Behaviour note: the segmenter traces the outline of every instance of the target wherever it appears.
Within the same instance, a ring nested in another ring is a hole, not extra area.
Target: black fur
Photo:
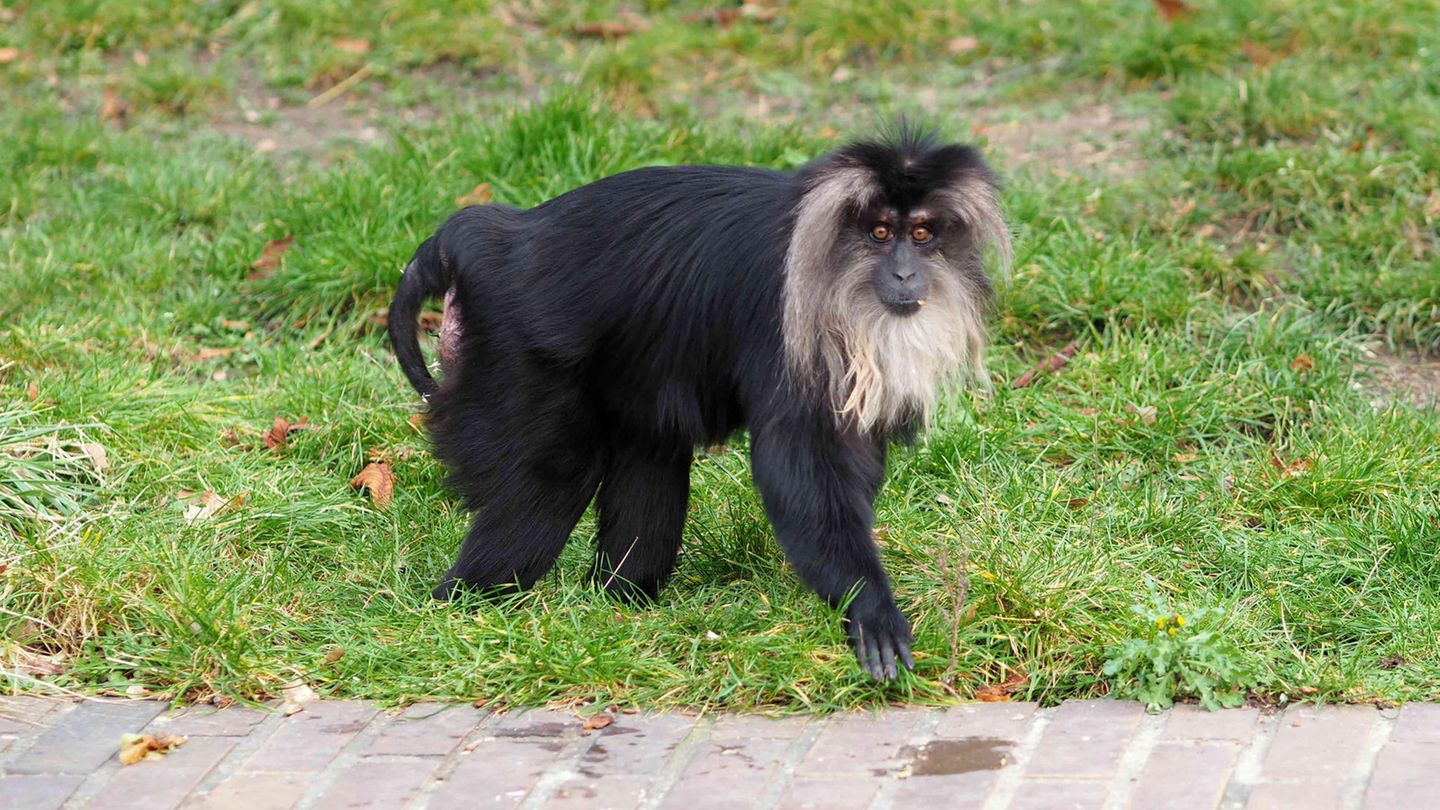
[[[862,664],[877,677],[894,677],[896,660],[911,666],[909,625],[896,606],[872,538],[873,502],[883,479],[888,436],[864,435],[840,425],[826,402],[787,379],[781,328],[783,268],[796,208],[813,173],[842,160],[873,168],[882,188],[901,205],[967,168],[984,169],[974,151],[908,137],[898,144],[860,144],[796,173],[706,166],[640,169],[600,180],[526,211],[489,206],[462,209],[418,249],[392,305],[389,326],[401,367],[430,404],[429,424],[437,455],[450,467],[450,482],[476,516],[458,558],[434,593],[444,599],[456,588],[529,587],[550,568],[597,488],[600,525],[594,577],[607,591],[629,598],[654,598],[675,564],[686,514],[692,449],[749,427],[754,478],[779,542],[802,579],[832,605],[849,599],[848,627]],[[438,388],[424,366],[416,338],[415,319],[423,300],[453,287],[461,319],[460,361]]]

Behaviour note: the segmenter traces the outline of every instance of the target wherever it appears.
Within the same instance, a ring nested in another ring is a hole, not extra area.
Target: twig
[[[1026,387],[1032,384],[1037,377],[1043,374],[1055,372],[1063,368],[1078,351],[1078,345],[1074,340],[1067,345],[1021,376],[1012,386],[1017,389]]]
[[[372,70],[372,65],[368,63],[357,71],[319,95],[315,96],[307,103],[307,107],[313,109],[324,105],[347,91],[357,83],[365,78]]]
[[[939,557],[939,561],[950,603],[951,614],[950,621],[950,662],[939,680],[948,685],[952,683],[959,668],[959,635],[964,606],[968,596],[969,581],[964,571],[968,562],[968,550],[961,549],[958,565],[952,568],[950,564],[949,550],[942,548]]]

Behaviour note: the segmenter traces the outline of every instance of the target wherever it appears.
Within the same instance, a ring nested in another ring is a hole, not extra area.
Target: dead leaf
[[[371,44],[367,40],[359,39],[355,39],[338,38],[331,41],[332,45],[341,52],[358,55],[368,53],[371,48]]]
[[[234,352],[234,348],[224,347],[203,347],[196,353],[196,360],[202,362],[210,360],[229,356]]]
[[[1156,406],[1133,406],[1127,406],[1132,412],[1139,416],[1142,422],[1147,425],[1154,425],[1157,419],[1158,411]]]
[[[392,501],[395,479],[389,463],[384,461],[370,462],[362,471],[353,478],[350,484],[353,489],[367,489],[375,506],[382,510],[388,507]]]
[[[1090,498],[1074,498],[1066,500],[1067,507],[1072,510],[1078,510],[1084,507],[1090,502]]]
[[[26,391],[27,401],[34,402],[39,398],[39,391],[38,382],[32,380],[28,385]]]
[[[122,735],[119,756],[122,765],[129,766],[148,759],[155,760],[161,759],[165,754],[183,745],[188,741],[186,737],[161,734],[138,734],[128,733]]]
[[[1290,368],[1294,371],[1301,373],[1305,373],[1314,369],[1315,365],[1314,359],[1309,354],[1300,354],[1290,363]]]
[[[114,122],[118,125],[123,126],[128,110],[128,105],[120,97],[117,90],[111,87],[107,87],[102,90],[102,103],[100,113],[100,117],[102,121]]]
[[[490,182],[482,182],[476,186],[469,193],[456,198],[455,204],[460,207],[464,207],[476,205],[484,205],[493,201],[493,194]]]
[[[8,64],[17,60],[20,56],[20,52],[17,48],[11,47],[0,48],[0,65]]]
[[[948,42],[946,48],[949,53],[953,55],[960,55],[975,50],[979,45],[979,40],[972,36],[965,36],[952,39]]]
[[[1194,14],[1194,9],[1182,0],[1153,0],[1157,12],[1168,22],[1172,23]]]
[[[263,434],[263,443],[270,450],[282,449],[285,445],[289,433],[301,430],[314,429],[315,426],[311,425],[307,416],[292,424],[283,417],[275,417],[272,427]]]
[[[1035,367],[1021,376],[1012,386],[1017,389],[1027,387],[1041,374],[1057,372],[1069,363],[1078,350],[1077,342],[1072,341],[1065,346],[1051,355]]]
[[[223,328],[241,331],[248,331],[251,327],[250,321],[238,320],[222,319],[221,324]]]
[[[1303,457],[1287,464],[1276,455],[1272,453],[1269,461],[1272,467],[1284,478],[1297,478],[1314,467],[1314,460],[1309,457]]]
[[[337,646],[328,651],[322,663],[322,666],[332,666],[341,660],[346,652],[346,648]]]
[[[96,443],[81,443],[79,447],[89,459],[97,473],[103,473],[107,471],[109,467],[107,452],[104,446]]]
[[[424,413],[416,412],[411,415],[407,420],[408,424],[417,430],[422,430],[425,428],[426,420],[426,416]]]
[[[139,684],[133,684],[125,689],[125,693],[127,697],[136,698],[143,698],[149,696],[152,692],[146,687]]]
[[[1383,670],[1392,670],[1402,666],[1408,665],[1408,660],[1402,656],[1396,655],[1392,655],[1379,662],[1378,667]]]
[[[288,236],[268,242],[264,248],[261,256],[252,265],[252,272],[246,277],[252,281],[259,280],[267,277],[280,266],[282,257],[291,248],[293,241],[293,236]]]
[[[617,19],[579,24],[572,31],[579,36],[598,38],[607,40],[616,39],[635,33],[642,32],[649,29],[649,23],[644,19],[632,14]]]
[[[1018,673],[1001,683],[976,690],[975,699],[981,702],[1007,702],[1011,700],[1011,695],[1029,684],[1030,680],[1026,674]]]
[[[137,50],[132,53],[132,59],[135,64],[141,68],[148,67],[151,61],[147,53]]]
[[[588,717],[584,721],[583,726],[585,731],[593,731],[603,729],[613,724],[615,717],[605,714],[599,714]]]
[[[1192,453],[1177,453],[1172,456],[1173,461],[1178,464],[1185,464],[1198,460],[1198,454]]]
[[[1278,60],[1278,55],[1265,46],[1247,39],[1241,41],[1241,48],[1250,59],[1257,69],[1265,69]]]
[[[242,493],[230,499],[224,498],[218,495],[212,490],[206,490],[199,498],[199,502],[191,505],[184,511],[183,518],[187,525],[212,518],[226,510],[240,507],[248,496],[248,493]]]
[[[417,323],[420,329],[427,332],[437,332],[441,330],[444,322],[442,313],[428,310],[423,312],[418,316]]]
[[[1427,197],[1424,207],[1424,211],[1431,218],[1440,217],[1440,189],[1436,189],[1431,191]]]
[[[314,691],[302,680],[298,678],[280,687],[283,701],[281,709],[284,716],[291,716],[304,710],[304,705],[318,698]]]

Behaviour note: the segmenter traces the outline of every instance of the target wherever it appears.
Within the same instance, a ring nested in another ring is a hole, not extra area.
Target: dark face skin
[[[931,287],[930,269],[940,244],[940,223],[926,209],[918,208],[905,211],[890,208],[872,212],[859,221],[865,243],[878,255],[872,278],[877,296],[893,313],[900,315],[912,315],[924,306]]]

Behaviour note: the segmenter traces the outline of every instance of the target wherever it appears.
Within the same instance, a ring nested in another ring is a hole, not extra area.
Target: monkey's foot
[[[852,604],[846,620],[850,641],[861,667],[876,680],[887,681],[897,679],[897,661],[907,669],[913,670],[914,663],[909,644],[913,639],[909,625],[903,615],[892,605],[867,608]]]

